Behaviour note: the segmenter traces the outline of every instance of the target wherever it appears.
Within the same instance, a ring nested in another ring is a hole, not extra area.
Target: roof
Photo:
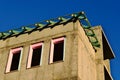
[[[83,28],[85,32],[88,37],[88,38],[91,43],[93,47],[100,47],[100,45],[95,34],[94,33],[94,32],[91,28],[91,26],[84,12],[77,12],[79,13],[75,13],[64,16],[61,16],[56,18],[43,21],[42,21],[38,23],[33,24],[25,26],[23,26],[20,28],[11,30],[4,32],[0,32],[0,40],[4,40],[10,37],[16,36],[16,37],[22,34],[29,33],[30,33],[37,30],[42,30],[46,28],[52,27],[56,27],[54,26],[62,24],[67,24],[69,22],[76,22],[74,21],[79,20],[81,25]]]

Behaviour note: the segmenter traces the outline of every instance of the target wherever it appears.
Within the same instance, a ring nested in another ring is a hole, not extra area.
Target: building
[[[0,35],[0,80],[113,80],[110,71],[110,59],[114,58],[114,55],[112,50],[108,42],[103,30],[101,26],[99,26],[91,27],[91,26],[84,12],[78,12],[80,13],[75,13],[65,16],[60,17],[53,19],[48,20],[38,23],[27,26],[24,26],[18,29],[10,30],[5,32],[1,32]]]

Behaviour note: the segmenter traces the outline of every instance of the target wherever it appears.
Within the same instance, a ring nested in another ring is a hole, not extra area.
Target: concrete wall
[[[72,23],[72,22],[65,25],[60,25],[55,27],[51,29],[52,28],[47,28],[41,31],[37,31],[33,32],[30,34],[23,34],[17,37],[14,37],[8,38],[5,40],[0,40],[0,64],[0,79],[3,80],[71,80],[77,80],[77,64],[78,66],[77,57],[77,53],[75,48],[73,48],[77,45],[74,45],[76,35],[73,34],[77,31],[73,30],[77,27],[74,26],[75,23]],[[48,64],[49,62],[48,63],[50,48],[50,43],[53,37],[54,38],[61,37],[64,36],[66,37],[65,52],[65,57],[64,61],[58,62],[52,64]],[[34,43],[40,42],[43,41],[44,41],[44,46],[42,60],[42,65],[40,66],[35,67],[28,69],[26,69],[27,60],[28,56],[29,50],[30,45]],[[7,63],[9,52],[11,48],[20,47],[18,46],[23,46],[23,49],[22,58],[20,66],[20,70],[16,71],[8,72],[10,73],[5,73],[5,71]]]
[[[110,73],[110,60],[109,59],[106,59],[104,60],[104,55],[105,53],[103,53],[103,45],[104,45],[102,40],[102,33],[103,31],[101,26],[97,26],[92,29],[93,29],[100,44],[100,48],[95,48],[98,51],[96,52],[95,57],[97,59],[95,61],[96,62],[96,66],[97,68],[96,68],[96,71],[97,71],[97,80],[105,80],[104,67],[106,68],[107,72],[108,72],[110,77],[111,77],[111,80],[112,80],[111,73]],[[108,54],[109,54],[109,53]],[[108,56],[109,56],[109,55]]]
[[[17,37],[14,37],[8,38],[5,40],[0,40],[0,80],[104,80],[103,63],[103,55],[101,47],[100,49],[98,48],[96,53],[93,47],[89,41],[87,36],[86,36],[84,31],[82,27],[80,25],[79,21],[75,22],[76,23],[71,22],[65,25],[60,25],[56,26],[53,28],[47,28],[41,31],[37,31],[33,32],[30,34],[23,34]],[[56,62],[52,64],[49,64],[48,58],[49,60],[50,47],[50,43],[53,38],[61,37],[64,36],[66,37],[65,50],[65,57],[64,61]],[[29,50],[30,45],[34,43],[40,42],[43,41],[44,41],[44,46],[42,58],[42,64],[41,66],[37,66],[29,69],[26,68],[27,61]],[[23,50],[21,62],[20,66],[20,70],[16,71],[8,72],[10,73],[5,73],[9,52],[11,48],[20,47],[18,46],[23,46]],[[99,41],[101,41],[101,36],[99,33],[100,29],[97,29],[99,30],[95,32],[99,38],[100,36]],[[105,64],[110,62],[106,61]],[[108,65],[107,65],[108,67],[110,66]]]
[[[83,29],[80,25],[81,24],[78,24],[79,28],[78,26],[78,75],[79,79],[77,80],[97,80],[96,75],[96,70],[95,55],[95,51],[88,39],[88,38],[85,33]]]

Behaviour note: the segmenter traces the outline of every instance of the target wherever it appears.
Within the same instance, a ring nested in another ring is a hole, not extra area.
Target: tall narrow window
[[[22,47],[19,48],[11,49],[10,52],[7,65],[6,72],[6,73],[11,71],[18,70],[20,65],[20,58],[22,50]]]
[[[41,63],[41,59],[42,51],[42,47],[43,43],[37,43],[32,45],[31,44],[30,49],[28,58],[28,62],[27,67],[28,68],[40,65]]]
[[[60,37],[62,38],[53,39],[51,42],[51,48],[50,55],[50,59],[49,63],[52,63],[58,61],[63,61],[64,55],[64,46],[65,42],[64,39],[65,41],[64,37]]]

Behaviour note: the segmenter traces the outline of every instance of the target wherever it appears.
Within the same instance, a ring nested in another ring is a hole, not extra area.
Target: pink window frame
[[[28,57],[27,68],[31,68],[31,64],[33,52],[33,48],[34,49],[38,47],[42,47],[42,50],[43,48],[43,43],[41,41],[40,43],[36,43],[31,45],[30,48],[30,49]],[[41,52],[41,59],[42,57],[42,52],[43,50]],[[42,58],[40,61],[40,66],[41,64],[42,60],[41,62]]]
[[[60,42],[60,41],[64,41],[64,46],[65,44],[65,37],[61,37],[61,38],[54,39],[51,41],[51,45],[50,54],[49,63],[53,63],[53,59],[54,51],[54,44],[56,44]],[[63,52],[63,56],[64,58],[64,54]],[[65,53],[65,48],[64,51]]]
[[[15,54],[19,51],[21,51],[22,54],[22,47],[20,47],[18,48],[11,49],[9,55],[7,64],[6,69],[6,73],[10,72],[11,65],[13,56],[13,54]],[[20,65],[21,59],[21,54],[20,56],[20,60],[18,68],[18,70]]]

